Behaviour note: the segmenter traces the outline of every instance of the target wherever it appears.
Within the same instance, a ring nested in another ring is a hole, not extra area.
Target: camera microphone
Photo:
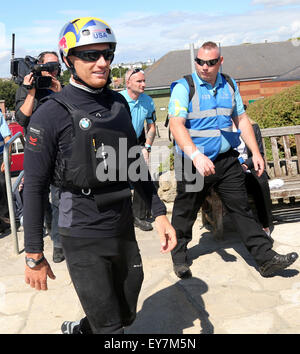
[[[215,87],[213,90],[213,96],[215,97],[217,93],[217,89]]]

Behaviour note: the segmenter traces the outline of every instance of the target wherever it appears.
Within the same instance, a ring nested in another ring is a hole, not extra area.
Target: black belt
[[[99,188],[79,189],[81,188],[68,187],[62,188],[62,191],[68,191],[74,194],[93,198],[97,205],[98,209],[106,208],[110,205],[121,201],[127,198],[131,197],[131,191],[128,182],[121,182],[110,186]]]
[[[214,162],[230,156],[237,157],[239,156],[239,152],[232,148],[229,149],[229,150],[223,153],[218,154],[218,155],[214,161]]]

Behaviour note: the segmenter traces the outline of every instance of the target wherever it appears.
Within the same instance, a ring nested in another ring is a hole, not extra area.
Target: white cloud
[[[5,26],[4,24],[0,22],[0,49],[4,47],[5,45]]]
[[[93,16],[89,11],[83,10],[79,10],[74,9],[70,10],[58,10],[57,13],[62,15],[66,16],[66,23],[70,20],[74,19],[78,17],[82,17]]]
[[[59,30],[64,25],[59,21],[46,21],[38,20],[33,23],[31,27],[18,27],[14,28],[15,38],[15,51],[17,56],[21,56],[24,51],[31,55],[37,55],[41,52],[45,50],[57,50],[58,42]],[[8,39],[6,40],[9,42],[12,40]]]
[[[284,9],[269,8],[266,10],[258,10],[236,15],[226,16],[216,13],[205,13],[173,12],[162,14],[152,14],[145,16],[141,14],[129,14],[125,17],[114,21],[111,24],[116,34],[118,42],[116,57],[116,62],[124,62],[125,53],[128,60],[153,58],[157,59],[171,50],[188,48],[190,43],[194,43],[195,47],[200,46],[204,41],[211,40],[219,43],[223,46],[232,45],[248,42],[254,43],[267,41],[282,41],[294,37],[294,35],[299,29],[299,16],[297,12]]]
[[[245,13],[226,15],[220,13],[206,12],[170,11],[165,13],[153,12],[149,13],[139,12],[128,12],[118,17],[111,17],[106,19],[113,29],[118,41],[115,63],[152,59],[158,59],[171,50],[188,49],[190,43],[194,43],[195,47],[200,46],[204,41],[211,40],[219,43],[223,46],[232,45],[248,42],[255,43],[267,41],[282,41],[294,37],[299,37],[300,26],[299,13],[293,8],[279,8],[274,5],[298,4],[299,0],[295,1],[291,0],[252,0],[252,4],[266,6]],[[22,57],[28,54],[34,56],[44,50],[57,50],[58,33],[65,23],[64,19],[52,21],[45,21],[41,19],[35,21],[30,28],[22,27],[15,28],[16,38],[16,56]],[[0,24],[0,48],[2,52],[11,52],[11,38],[5,37],[5,28]],[[68,11],[60,11],[59,14],[66,14],[67,20],[72,17],[89,15],[81,11],[71,10],[72,14]],[[0,57],[0,76],[7,76],[7,62],[4,69],[4,59]],[[9,53],[5,57],[9,63]]]
[[[299,5],[299,0],[252,0],[252,4],[255,5],[264,5],[267,7],[283,6],[292,5]]]

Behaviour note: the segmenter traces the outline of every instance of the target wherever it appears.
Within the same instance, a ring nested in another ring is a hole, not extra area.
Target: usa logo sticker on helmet
[[[90,129],[90,128],[92,124],[90,119],[86,118],[82,118],[79,122],[79,126],[82,130],[86,131],[86,130]]]
[[[81,17],[68,22],[62,29],[59,36],[59,52],[62,57],[67,57],[70,50],[85,45],[103,43],[108,43],[114,52],[116,47],[117,42],[115,36],[113,32],[107,23],[102,20],[98,18],[92,17]]]

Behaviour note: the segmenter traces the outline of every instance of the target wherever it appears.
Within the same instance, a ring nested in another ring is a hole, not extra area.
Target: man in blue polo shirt
[[[0,114],[0,164],[1,168],[0,175],[0,232],[3,232],[10,227],[8,217],[8,206],[6,189],[5,174],[5,168],[3,158],[3,152],[5,143],[11,138],[11,133],[6,121],[1,111]]]
[[[138,68],[136,69],[127,71],[125,77],[126,85],[126,89],[120,92],[126,99],[129,105],[132,117],[132,121],[139,143],[142,147],[141,151],[148,165],[152,145],[155,137],[156,131],[155,120],[156,120],[154,103],[151,97],[144,93],[145,87],[145,77],[144,72]],[[145,220],[151,216],[151,212],[147,207],[141,196],[138,193],[134,192],[133,199],[133,215],[134,213],[135,226],[144,231],[149,231],[153,229],[151,223]],[[145,137],[144,124],[146,120],[147,126],[147,133]]]
[[[258,269],[262,276],[269,276],[280,270],[290,266],[299,256],[294,252],[284,255],[277,254],[272,248],[272,242],[256,221],[249,207],[243,171],[238,160],[238,153],[233,149],[240,144],[239,134],[252,153],[254,168],[259,178],[264,170],[264,161],[260,153],[253,130],[252,126],[244,109],[241,97],[235,81],[231,80],[234,86],[233,88],[229,82],[219,71],[224,59],[220,54],[218,46],[212,42],[205,42],[199,50],[195,59],[195,71],[192,75],[195,89],[195,93],[189,103],[189,86],[184,78],[171,84],[172,91],[169,106],[170,129],[175,141],[176,152],[174,157],[183,163],[175,165],[176,177],[181,176],[177,180],[177,193],[174,203],[172,217],[172,224],[176,231],[178,242],[176,247],[172,252],[172,257],[175,274],[180,278],[190,277],[192,273],[189,267],[190,263],[187,256],[187,246],[192,238],[192,228],[200,208],[210,188],[214,187],[230,215],[247,249],[257,263]],[[202,180],[201,188],[190,190],[198,179]],[[192,174],[185,166],[191,166]],[[233,128],[233,123],[238,129],[236,133]],[[191,175],[196,176],[191,183]]]

